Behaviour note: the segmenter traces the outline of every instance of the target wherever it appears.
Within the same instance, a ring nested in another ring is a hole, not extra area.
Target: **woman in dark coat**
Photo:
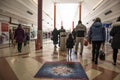
[[[112,24],[112,28],[110,32],[110,34],[113,38],[112,43],[111,41],[111,45],[113,49],[113,65],[116,65],[117,56],[118,52],[118,49],[120,49],[120,17],[119,17],[116,22],[117,23]]]
[[[18,52],[21,52],[22,46],[23,41],[24,43],[24,39],[25,35],[23,34],[25,34],[21,24],[19,24],[17,29],[15,31],[14,38],[18,44],[18,48],[17,46]]]
[[[74,46],[74,40],[71,33],[70,32],[68,39],[67,37],[66,46],[68,49],[68,54],[69,56],[69,52],[71,57],[71,55],[73,46]]]
[[[58,38],[59,32],[55,27],[52,33],[52,38],[55,49],[57,46],[56,46],[58,43]]]

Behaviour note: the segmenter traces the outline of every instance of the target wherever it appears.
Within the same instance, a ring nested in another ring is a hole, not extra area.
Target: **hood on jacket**
[[[101,27],[102,25],[102,23],[98,22],[96,22],[92,25],[97,28],[97,27]]]

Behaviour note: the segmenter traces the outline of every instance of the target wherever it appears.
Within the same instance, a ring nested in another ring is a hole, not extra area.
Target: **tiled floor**
[[[93,64],[91,61],[91,45],[84,47],[84,50],[82,58],[78,53],[77,57],[75,54],[74,56],[74,48],[71,58],[69,55],[69,58],[66,51],[59,51],[59,47],[55,50],[51,40],[47,39],[45,40],[44,38],[43,43],[43,49],[41,50],[36,51],[35,49],[35,45],[34,41],[30,42],[30,44],[24,47],[23,45],[22,53],[21,54],[17,53],[16,46],[15,48],[11,47],[0,48],[0,80],[53,80],[51,79],[42,79],[34,78],[35,75],[40,68],[43,64],[44,62],[49,61],[65,61],[80,62],[82,65],[89,79],[90,80],[120,80],[120,52],[118,55],[118,59],[117,64],[116,66],[112,65],[112,50],[109,44],[106,44],[105,49],[106,56],[106,60],[104,61],[100,61],[99,59],[98,65]]]

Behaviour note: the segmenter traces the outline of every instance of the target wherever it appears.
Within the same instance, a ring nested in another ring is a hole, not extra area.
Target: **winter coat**
[[[81,24],[78,24],[75,29],[76,33],[76,37],[85,37],[86,33],[86,29],[87,30],[85,25]]]
[[[52,36],[53,44],[57,44],[58,43],[58,39],[59,31],[56,29],[54,29],[52,33]]]
[[[111,28],[110,34],[113,38],[112,42],[111,43],[112,48],[115,49],[120,49],[120,22],[117,22],[112,25],[112,30]]]
[[[68,48],[73,48],[74,44],[74,39],[70,37],[70,38],[67,39],[66,46]]]
[[[103,24],[99,22],[95,22],[95,24],[94,22],[90,28],[89,32],[88,33],[88,37],[89,41],[105,41],[105,37],[106,33],[105,35],[105,28],[101,25]]]
[[[24,40],[25,35],[24,30],[20,27],[19,27],[15,30],[14,39],[15,39],[17,43],[22,43]]]

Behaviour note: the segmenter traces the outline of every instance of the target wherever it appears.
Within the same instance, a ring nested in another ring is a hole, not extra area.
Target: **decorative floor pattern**
[[[82,80],[88,80],[88,78],[82,66],[79,62],[64,62],[58,61],[60,62],[47,62],[44,64],[43,65],[35,76],[37,78],[48,78],[57,79],[61,79],[62,77],[62,80],[67,80],[68,79],[75,80],[73,79]]]

